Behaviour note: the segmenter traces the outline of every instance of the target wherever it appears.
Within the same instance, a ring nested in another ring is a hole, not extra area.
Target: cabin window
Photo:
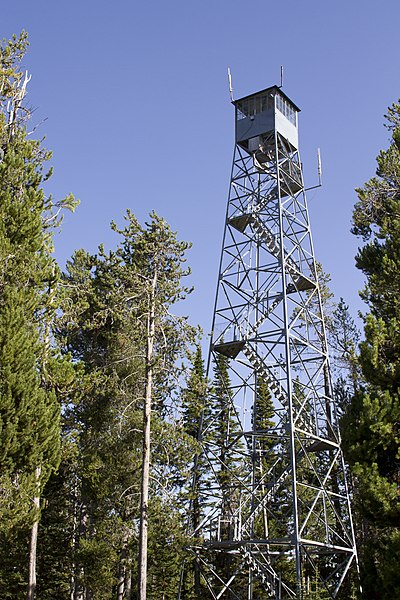
[[[276,108],[292,123],[296,126],[296,112],[293,106],[282,96],[278,93],[275,92],[275,96],[270,90],[266,93],[263,93],[244,99],[237,103],[236,107],[237,109],[237,120],[239,120],[253,116],[266,111],[274,109],[274,99],[276,96]]]
[[[240,120],[244,118],[250,117],[274,108],[274,98],[271,92],[260,94],[244,99],[237,104],[237,120]]]
[[[279,111],[292,123],[296,126],[296,112],[292,105],[283,97],[279,93],[276,96],[276,106]]]

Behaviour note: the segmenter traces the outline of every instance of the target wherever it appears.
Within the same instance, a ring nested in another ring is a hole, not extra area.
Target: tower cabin
[[[294,195],[304,189],[298,154],[298,114],[300,110],[282,91],[277,85],[259,92],[234,101],[236,119],[235,136],[236,145],[254,157],[254,170],[261,172],[268,170],[270,166],[279,162],[280,197]],[[278,155],[275,153],[278,147]]]
[[[273,86],[259,92],[234,101],[236,113],[236,143],[250,153],[256,153],[262,146],[269,145],[268,140],[274,143],[275,132],[279,133],[282,137],[289,144],[288,151],[298,151],[298,114],[300,110],[282,91],[278,86]]]

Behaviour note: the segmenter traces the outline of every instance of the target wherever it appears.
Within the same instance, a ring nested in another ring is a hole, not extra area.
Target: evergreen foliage
[[[101,246],[96,256],[79,249],[69,262],[62,282],[63,312],[58,323],[57,338],[65,353],[73,357],[76,380],[66,397],[63,415],[64,448],[69,448],[60,466],[66,477],[58,480],[54,477],[47,488],[48,509],[45,514],[49,530],[57,531],[59,517],[64,523],[64,537],[68,556],[53,554],[52,541],[49,537],[49,556],[41,555],[42,564],[59,562],[59,589],[70,587],[74,600],[86,596],[96,600],[132,598],[137,585],[138,534],[140,521],[139,504],[142,467],[142,419],[146,382],[147,317],[149,313],[149,282],[153,268],[157,265],[156,326],[152,361],[153,377],[149,521],[148,598],[173,598],[172,589],[176,592],[183,541],[182,513],[177,502],[180,484],[187,479],[187,471],[193,450],[179,415],[179,381],[183,368],[178,361],[186,357],[188,346],[195,340],[195,330],[188,325],[185,318],[171,315],[171,306],[184,297],[188,290],[179,284],[185,272],[180,266],[187,245],[178,241],[165,222],[154,214],[143,229],[132,213],[127,212],[125,229],[117,230],[121,239],[116,250],[107,253]],[[56,504],[64,494],[65,513],[60,516]],[[167,583],[166,568],[169,563],[169,578]]]
[[[272,397],[267,384],[262,380],[258,380],[256,388],[256,400],[253,409],[252,425],[257,434],[254,439],[254,457],[257,462],[256,469],[257,474],[255,484],[260,495],[260,502],[263,497],[267,486],[271,485],[276,457],[274,450],[278,442],[276,434],[274,434],[275,424],[272,418],[275,413],[273,405]],[[271,532],[273,529],[275,537],[279,536],[276,532],[278,527],[275,518],[271,519],[272,509],[270,508],[269,517],[265,509],[259,513],[254,524],[255,538],[264,538],[271,537]]]
[[[188,438],[187,442],[192,451],[193,460],[187,463],[187,476],[186,481],[182,481],[183,500],[188,506],[188,519],[191,525],[190,530],[195,533],[200,521],[203,510],[200,486],[204,484],[204,477],[206,473],[206,464],[201,454],[201,442],[203,438],[202,424],[207,420],[208,410],[206,406],[208,387],[200,345],[198,345],[192,357],[192,366],[189,372],[185,389],[182,394],[182,409],[183,431]],[[190,476],[194,473],[195,479]]]
[[[189,439],[189,445],[192,449],[193,459],[188,462],[188,470],[186,482],[182,480],[182,487],[181,500],[187,511],[185,518],[187,525],[187,533],[191,536],[191,543],[193,543],[193,536],[198,538],[197,529],[207,508],[204,504],[204,497],[202,492],[207,484],[207,462],[201,452],[201,442],[205,441],[208,435],[204,431],[204,425],[208,418],[209,411],[207,404],[209,388],[205,372],[201,348],[199,344],[191,358],[192,365],[187,378],[186,386],[182,394],[182,409],[183,427],[185,434]],[[181,583],[181,596],[187,600],[201,598],[204,593],[200,579],[199,567],[192,554],[186,553],[183,558],[185,566]],[[181,560],[181,569],[184,564]]]
[[[182,395],[182,414],[186,433],[198,442],[200,432],[200,422],[205,406],[207,390],[207,383],[202,355],[201,347],[198,345],[192,358],[192,366],[189,372],[187,383]]]
[[[137,567],[142,440],[142,417],[147,366],[145,353],[151,277],[157,271],[154,299],[155,333],[151,366],[153,373],[151,402],[153,459],[150,474],[149,597],[169,599],[175,595],[184,540],[182,512],[177,500],[193,453],[193,435],[185,432],[178,410],[179,382],[188,346],[195,340],[195,331],[183,317],[174,317],[169,309],[191,291],[180,282],[187,272],[182,266],[188,244],[179,241],[164,220],[154,214],[143,228],[129,211],[124,229],[116,229],[122,238],[117,250],[107,253],[101,246],[96,256],[79,249],[74,255],[63,278],[52,256],[52,233],[60,224],[59,211],[76,206],[72,195],[57,203],[42,188],[52,172],[44,168],[51,155],[26,133],[26,118],[30,113],[22,104],[28,77],[18,68],[27,47],[26,33],[2,44],[0,58],[0,176],[1,180],[0,199],[0,366],[2,373],[0,384],[0,543],[0,586],[2,598],[17,598],[26,593],[28,568],[27,545],[42,513],[38,547],[38,586],[35,580],[36,540],[29,554],[34,568],[29,584],[29,597],[44,600],[52,598],[106,600],[133,597]],[[60,437],[60,407],[63,433]],[[53,344],[62,349],[62,357]]]
[[[39,503],[43,488],[52,472],[56,471],[60,458],[60,409],[55,383],[61,376],[62,362],[50,345],[51,324],[57,305],[58,268],[52,256],[52,235],[61,222],[57,215],[62,208],[74,209],[75,201],[71,195],[58,203],[44,193],[44,185],[51,175],[51,169],[46,167],[51,155],[40,142],[28,136],[27,128],[30,112],[23,103],[29,77],[21,70],[21,63],[28,46],[27,34],[23,32],[19,37],[15,36],[9,41],[3,40],[0,49],[0,301],[0,534],[1,581],[7,586],[1,588],[2,597],[20,597],[23,588],[29,585],[30,593],[34,593],[35,577],[36,533],[40,510]],[[28,557],[26,542],[31,536],[31,546]],[[15,563],[22,565],[17,571]]]
[[[213,405],[210,412],[210,426],[209,430],[210,442],[215,448],[215,454],[217,458],[215,469],[222,496],[222,514],[226,516],[226,528],[230,528],[231,517],[239,500],[236,496],[236,478],[242,467],[242,457],[238,451],[237,442],[235,450],[232,446],[232,441],[240,429],[238,417],[235,411],[232,395],[231,384],[229,373],[229,358],[221,354],[217,354],[214,362],[213,399]],[[233,532],[227,530],[225,534],[229,539]]]
[[[359,361],[365,383],[355,394],[342,420],[342,428],[345,453],[353,472],[356,499],[362,519],[362,544],[361,553],[364,597],[387,599],[399,596],[400,582],[398,567],[400,524],[400,428],[400,339],[399,334],[400,310],[400,104],[394,104],[389,110],[387,118],[391,139],[389,148],[380,152],[377,158],[377,174],[364,187],[357,190],[359,199],[353,213],[353,233],[362,238],[364,245],[360,248],[356,258],[357,267],[366,275],[367,283],[361,294],[370,311],[364,318],[365,340],[361,342]]]
[[[331,327],[329,331],[329,345],[331,353],[334,377],[334,391],[337,408],[340,415],[345,410],[352,396],[356,393],[363,381],[363,379],[358,359],[358,345],[361,335],[357,326],[349,311],[349,307],[341,297],[333,312]]]

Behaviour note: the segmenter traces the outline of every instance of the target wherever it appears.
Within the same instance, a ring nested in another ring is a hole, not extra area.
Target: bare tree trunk
[[[29,554],[29,564],[28,583],[27,600],[34,600],[36,587],[36,566],[37,544],[40,504],[40,486],[41,466],[37,466],[35,472],[35,495],[33,499],[35,514],[35,519],[31,531]]]
[[[75,477],[74,481],[72,501],[73,505],[72,535],[73,561],[71,566],[70,577],[70,589],[69,600],[75,600],[76,580],[76,572],[75,553],[77,545],[78,519],[78,504],[77,500],[78,496],[78,489],[76,477]]]
[[[116,591],[117,593],[117,600],[129,600],[131,592],[131,565],[129,545],[130,537],[130,531],[127,529],[123,537],[123,543],[120,554],[118,566],[117,587]]]
[[[193,531],[197,533],[197,528],[200,522],[200,510],[198,492],[199,494],[198,485],[198,478],[196,475],[195,496],[193,503]],[[197,557],[194,564],[194,582],[195,596],[196,600],[199,600],[201,597],[201,589],[200,566]]]
[[[148,508],[149,486],[150,463],[151,417],[152,393],[153,389],[153,351],[155,332],[155,294],[157,282],[157,271],[155,271],[149,293],[147,325],[146,354],[145,381],[145,394],[143,414],[143,449],[142,466],[141,489],[140,514],[139,549],[138,574],[138,600],[146,600],[147,594],[147,553],[148,531]]]
[[[117,594],[117,600],[123,600],[125,593],[125,566],[124,561],[120,560],[118,572]]]
[[[126,576],[125,583],[125,592],[126,592],[125,596],[126,600],[132,600],[132,577],[131,562],[129,561],[127,566],[126,573],[125,578]]]
[[[83,583],[84,569],[82,565],[74,563],[74,587],[72,596],[73,600],[83,600],[87,599],[87,591]],[[87,505],[81,501],[78,508],[78,526],[74,542],[76,551],[79,545],[79,540],[86,536],[88,517]]]

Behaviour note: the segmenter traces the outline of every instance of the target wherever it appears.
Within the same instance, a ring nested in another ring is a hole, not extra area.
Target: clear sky
[[[145,2],[88,0],[62,2],[20,0],[3,5],[1,21],[1,38],[27,29],[32,44],[24,65],[32,73],[28,102],[35,107],[34,124],[48,118],[38,129],[38,135],[46,137],[46,146],[53,151],[55,173],[50,188],[57,198],[72,192],[82,201],[76,213],[66,217],[61,234],[56,237],[56,255],[61,264],[80,246],[94,252],[100,242],[109,247],[116,243],[108,225],[113,218],[119,225],[128,206],[142,222],[152,209],[166,218],[182,239],[194,242],[187,259],[193,271],[192,282],[196,290],[185,309],[193,323],[200,323],[207,334],[210,327],[232,159],[234,136],[234,116],[228,93],[227,66],[231,68],[236,99],[279,82],[281,64],[284,68],[284,90],[300,108],[300,148],[307,186],[317,183],[317,147],[321,148],[324,186],[308,195],[316,257],[332,275],[334,294],[345,297],[354,314],[363,307],[357,295],[363,278],[353,265],[358,242],[349,232],[352,208],[356,200],[355,190],[374,174],[376,153],[388,144],[389,134],[383,127],[385,108],[400,97],[399,38],[400,0],[295,1],[179,0]]]

